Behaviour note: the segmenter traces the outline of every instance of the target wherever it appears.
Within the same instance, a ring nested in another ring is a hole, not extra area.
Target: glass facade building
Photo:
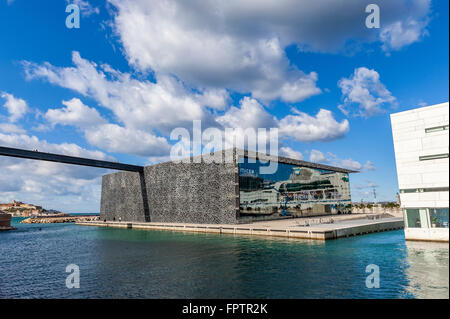
[[[263,174],[261,168],[268,165],[258,160],[245,157],[239,161],[239,193],[240,213],[241,217],[250,216],[281,216],[285,215],[298,216],[315,216],[346,213],[350,211],[351,198],[350,191],[349,176],[347,172],[339,172],[331,170],[315,168],[292,164],[279,162],[275,172],[271,174]]]

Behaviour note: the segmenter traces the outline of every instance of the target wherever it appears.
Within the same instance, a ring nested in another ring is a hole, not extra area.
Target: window
[[[425,187],[424,192],[446,192],[444,191],[448,192],[449,191],[449,187],[437,187],[435,188],[426,188]]]
[[[400,189],[400,193],[409,193],[434,192],[447,192],[449,191],[449,187],[436,187],[432,188],[428,188],[412,189]]]
[[[415,193],[420,191],[417,189],[400,189],[400,193]]]
[[[430,215],[431,228],[449,228],[449,209],[447,208],[431,208],[429,209]]]
[[[448,158],[449,156],[449,154],[447,153],[443,154],[429,155],[423,156],[419,156],[419,160],[421,161],[430,160],[439,159]]]
[[[410,228],[428,228],[428,223],[427,210],[425,209],[406,209],[406,215],[407,227]]]
[[[436,132],[445,130],[449,130],[449,125],[442,125],[444,126],[439,126],[428,128],[425,129],[425,132],[428,133]]]
[[[418,209],[407,209],[406,212],[407,227],[410,228],[419,228],[421,227],[419,211]]]

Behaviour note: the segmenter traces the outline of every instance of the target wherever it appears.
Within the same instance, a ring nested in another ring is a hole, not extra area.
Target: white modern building
[[[449,241],[449,102],[402,112],[391,114],[391,121],[396,162],[401,206],[404,212],[405,224],[405,239],[410,240]]]

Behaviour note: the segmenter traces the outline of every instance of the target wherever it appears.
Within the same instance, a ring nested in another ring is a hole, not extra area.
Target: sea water
[[[449,298],[449,244],[405,242],[403,230],[399,230],[328,241],[266,238],[260,237],[123,229],[82,226],[71,224],[19,224],[21,218],[13,218],[14,231],[0,232],[0,298]],[[67,289],[66,280],[70,274],[66,272],[66,267],[73,264],[79,267],[80,288]],[[367,277],[374,274],[365,271],[369,265],[376,265],[379,270],[379,288],[369,288],[366,284]]]

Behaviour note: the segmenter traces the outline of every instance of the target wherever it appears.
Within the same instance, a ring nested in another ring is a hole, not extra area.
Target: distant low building
[[[68,215],[58,211],[50,210],[46,210],[39,206],[25,203],[18,201],[13,200],[12,203],[4,203],[0,204],[0,209],[15,217],[21,217],[44,216],[49,216],[53,214],[63,216]]]
[[[12,207],[13,207],[13,204],[9,203],[4,203],[0,204],[0,210],[7,210]]]
[[[398,113],[391,114],[391,120],[400,195],[400,202],[404,212],[405,226],[405,239],[412,240],[449,241],[449,102]]]

